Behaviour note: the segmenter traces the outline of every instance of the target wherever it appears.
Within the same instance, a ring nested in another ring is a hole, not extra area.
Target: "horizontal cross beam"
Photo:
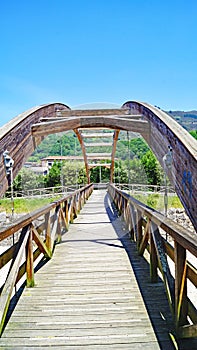
[[[35,124],[33,125],[31,130],[34,137],[41,137],[46,135],[60,132],[70,130],[86,127],[104,127],[102,128],[109,127],[113,129],[132,131],[140,133],[141,134],[145,133],[145,134],[149,133],[149,123],[144,120],[137,120],[110,116],[102,117],[101,116],[97,117],[94,117],[69,117],[64,120],[60,120]]]
[[[127,115],[130,113],[130,109],[128,108],[114,108],[112,109],[88,109],[70,110],[57,110],[56,113],[58,117],[79,116],[96,116],[115,115]]]

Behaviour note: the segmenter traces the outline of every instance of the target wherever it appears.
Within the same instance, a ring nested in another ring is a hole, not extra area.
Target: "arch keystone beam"
[[[55,121],[50,122],[46,122],[32,125],[32,137],[43,137],[49,134],[56,133],[68,130],[82,128],[96,128],[98,127],[115,129],[122,130],[127,130],[140,133],[140,134],[145,135],[148,139],[149,131],[149,125],[148,121],[135,119],[120,118],[116,116],[96,117],[95,116],[91,117],[80,117],[71,117]]]

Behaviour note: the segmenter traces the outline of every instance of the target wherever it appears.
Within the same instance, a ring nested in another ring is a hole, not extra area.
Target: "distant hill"
[[[197,130],[197,110],[193,110],[191,111],[171,111],[167,112],[170,116],[174,118],[179,124],[187,130],[189,131],[193,130]]]

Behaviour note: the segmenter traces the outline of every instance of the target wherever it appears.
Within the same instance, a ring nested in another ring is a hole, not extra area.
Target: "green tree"
[[[48,174],[45,176],[45,180],[44,180],[46,188],[47,187],[53,187],[60,186],[61,184],[61,163],[59,162],[54,162]]]
[[[35,174],[31,169],[27,168],[22,168],[14,180],[13,185],[14,191],[26,191],[24,190],[39,188],[43,187],[44,182],[43,180],[43,176],[41,175]]]
[[[101,183],[99,182],[105,183],[110,181],[110,168],[105,166],[101,166],[99,165],[91,169],[90,174],[90,181],[94,183]]]
[[[147,175],[143,165],[140,159],[136,158],[135,158],[130,161],[130,167],[131,171],[130,180],[131,183],[143,184],[147,184]]]
[[[143,156],[149,149],[149,147],[143,138],[137,137],[139,138],[135,138],[128,141],[123,139],[118,142],[117,147],[116,156],[121,159],[124,160],[128,159],[128,157],[130,158],[139,157],[139,158]],[[128,143],[129,145],[129,149],[130,155],[128,155]]]
[[[72,161],[74,162],[68,161],[64,162],[63,161],[62,172],[62,176],[63,184],[65,185],[72,184],[85,184],[87,183],[87,179],[85,169],[84,163],[82,162],[78,162]]]
[[[142,166],[143,166],[146,173],[147,179],[148,184],[153,185],[160,185],[162,176],[161,177],[162,171],[162,169],[158,161],[154,155],[152,151],[148,151],[141,159]]]
[[[191,133],[190,134],[197,140],[197,130],[193,130],[189,132]]]

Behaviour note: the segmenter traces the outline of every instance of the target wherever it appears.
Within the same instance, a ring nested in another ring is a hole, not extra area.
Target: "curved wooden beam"
[[[26,160],[32,153],[34,150],[34,144],[31,132],[31,126],[35,123],[39,123],[40,119],[47,116],[56,117],[56,110],[70,109],[68,106],[60,103],[53,103],[32,108],[29,110],[19,115],[3,126],[0,130],[0,196],[2,196],[5,192],[9,185],[9,178],[7,178],[4,166],[4,161],[3,154],[5,150],[8,150],[9,154],[14,160],[13,173],[14,178],[18,172],[22,167]],[[37,145],[42,141],[43,137],[37,138]]]
[[[140,133],[147,142],[167,174],[196,230],[197,228],[197,209],[196,205],[197,191],[197,173],[196,169],[197,159],[197,141],[173,119],[164,112],[159,109],[148,104],[135,101],[128,101],[122,105],[122,110],[127,109],[120,115],[109,115],[102,116],[102,110],[99,116],[85,115],[85,111],[81,115],[73,116],[74,112],[69,116],[58,120],[62,110],[69,110],[68,106],[61,104],[52,104],[34,108],[20,115],[4,126],[0,131],[0,194],[4,193],[8,186],[8,180],[5,173],[3,156],[3,152],[7,149],[10,155],[15,161],[13,171],[15,177],[27,158],[34,150],[33,138],[36,138],[36,145],[40,143],[43,137],[49,134],[54,133],[81,128],[109,128],[117,130],[126,130]],[[169,147],[172,147],[172,164],[168,167],[164,160],[169,154]],[[57,119],[57,121],[40,122],[44,117]],[[135,117],[131,117],[134,113]]]
[[[143,136],[154,153],[168,176],[189,217],[195,228],[197,231],[197,208],[196,204],[197,192],[197,141],[173,119],[168,114],[161,110],[146,103],[142,103],[135,101],[129,101],[123,104],[122,108],[130,109],[130,113],[138,113],[144,116],[144,119],[149,122],[150,128],[150,133],[148,139],[145,134]],[[170,167],[166,166],[164,158],[169,151],[170,146],[172,150],[172,163]]]

